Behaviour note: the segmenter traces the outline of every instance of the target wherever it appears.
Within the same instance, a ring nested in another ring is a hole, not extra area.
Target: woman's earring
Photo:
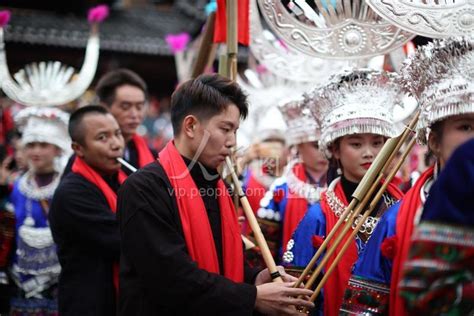
[[[342,169],[341,169],[339,160],[337,160],[337,169],[336,171],[337,175],[341,176],[342,174]]]

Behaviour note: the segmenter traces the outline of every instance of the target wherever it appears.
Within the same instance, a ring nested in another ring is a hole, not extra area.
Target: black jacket
[[[50,224],[54,239],[58,248],[58,255],[62,270],[60,275],[58,296],[59,314],[63,316],[114,316],[116,312],[116,302],[112,268],[114,262],[118,262],[120,250],[120,237],[116,216],[111,210],[102,192],[94,185],[78,174],[70,173],[62,181],[58,187],[53,198],[49,215]],[[115,191],[119,187],[116,179],[104,179]]]
[[[119,316],[194,315],[252,315],[256,297],[256,286],[245,283],[237,284],[221,275],[199,269],[194,261],[188,255],[175,198],[170,194],[171,186],[163,168],[157,161],[131,175],[119,191],[118,204],[118,215],[122,239],[121,248],[120,298],[119,309]],[[220,216],[217,198],[213,196],[203,196],[203,201],[207,211],[210,225],[213,233],[220,265],[222,268],[222,245]],[[199,166],[195,165],[190,172],[198,188],[215,188],[216,181],[205,181]],[[257,271],[245,267],[245,281],[252,284]]]

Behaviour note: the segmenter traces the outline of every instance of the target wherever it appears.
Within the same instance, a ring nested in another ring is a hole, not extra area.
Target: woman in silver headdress
[[[421,111],[416,133],[419,141],[428,145],[437,160],[436,164],[427,169],[418,179],[414,185],[406,194],[402,201],[386,212],[373,233],[363,257],[355,267],[343,307],[343,312],[371,314],[374,306],[391,315],[408,315],[407,306],[401,295],[399,286],[403,275],[402,271],[412,244],[410,238],[420,219],[426,215],[422,210],[433,183],[456,148],[468,140],[474,138],[474,86],[473,82],[474,44],[473,39],[451,39],[447,40],[436,40],[428,45],[419,49],[413,57],[407,61],[402,70],[401,83],[405,90],[412,93],[418,100]],[[429,283],[424,277],[413,282],[415,278],[404,280],[401,284],[404,289],[410,288],[413,294],[406,297],[410,307],[416,306],[415,296],[428,289]],[[447,294],[430,303],[436,315],[453,307],[462,301],[462,294],[456,293],[452,296]],[[448,257],[439,254],[429,260],[423,261],[434,269],[426,272],[425,277],[439,267],[446,266]],[[445,232],[440,226],[436,228],[430,227],[425,233],[429,232],[429,240],[439,239]],[[462,242],[457,234],[449,238],[444,237],[445,245],[452,248]],[[362,292],[369,293],[368,297],[377,299],[359,299]],[[420,278],[422,270],[418,269],[416,275]]]
[[[395,136],[397,132],[393,123],[393,109],[400,99],[400,89],[394,81],[395,75],[390,73],[368,70],[355,70],[335,76],[325,87],[316,90],[307,96],[314,115],[321,124],[322,133],[319,143],[321,149],[340,167],[339,176],[329,184],[327,191],[322,193],[320,202],[310,208],[298,226],[287,246],[283,259],[286,264],[297,267],[305,267],[321,245],[325,236],[332,230],[350,200],[354,191],[374,160],[387,138]],[[352,266],[361,254],[379,218],[387,208],[401,198],[402,194],[394,185],[389,184],[387,191],[373,213],[362,226],[353,242],[324,287],[324,302],[319,304],[319,313],[326,315],[337,315],[343,299],[344,290],[351,273]],[[343,243],[338,246],[335,254],[328,260],[330,265],[342,247]]]
[[[277,178],[272,184],[261,200],[257,213],[260,225],[266,236],[267,240],[277,262],[281,262],[282,252],[299,222],[310,207],[319,201],[321,192],[327,185],[326,176],[328,165],[328,161],[319,149],[318,142],[320,135],[320,129],[304,100],[300,97],[280,104],[279,108],[288,127],[286,133],[287,144],[297,150],[297,157],[291,160],[285,168],[281,177]]]
[[[56,288],[60,268],[54,243],[47,218],[50,202],[60,179],[60,175],[69,152],[70,142],[67,132],[68,115],[55,108],[41,108],[31,107],[19,112],[15,119],[16,123],[22,134],[21,141],[25,148],[26,159],[29,167],[28,171],[15,182],[10,198],[14,210],[16,226],[15,232],[16,238],[16,250],[11,268],[12,276],[17,288],[16,292],[11,301],[11,315],[52,315],[57,313]]]

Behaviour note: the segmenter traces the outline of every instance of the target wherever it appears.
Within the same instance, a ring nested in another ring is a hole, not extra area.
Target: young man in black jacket
[[[258,273],[245,266],[239,226],[228,190],[216,170],[230,153],[235,143],[236,132],[241,118],[245,118],[248,112],[246,97],[238,85],[227,79],[216,75],[203,75],[182,85],[173,93],[171,110],[174,138],[160,153],[158,162],[149,165],[131,176],[118,193],[118,212],[121,234],[121,263],[119,316],[188,315],[251,315],[255,310],[265,314],[298,315],[295,306],[305,306],[310,308],[314,305],[296,296],[312,295],[310,290],[292,288],[293,278],[281,271],[285,283],[272,283],[267,269]]]

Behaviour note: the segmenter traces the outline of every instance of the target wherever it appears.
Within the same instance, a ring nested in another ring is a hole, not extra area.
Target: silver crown
[[[287,141],[289,145],[295,145],[307,142],[313,142],[318,140],[320,135],[319,126],[306,105],[303,98],[293,99],[293,100],[280,103],[278,107],[282,114],[288,127],[287,132]]]
[[[35,63],[28,65],[23,69],[17,72],[12,78],[8,67],[3,36],[4,29],[0,27],[0,84],[2,89],[9,98],[21,104],[29,106],[56,106],[66,104],[78,98],[86,91],[93,79],[96,71],[99,55],[99,42],[98,31],[94,27],[88,40],[84,62],[78,74],[74,75],[74,69],[64,65],[57,61]]]
[[[403,29],[413,33],[429,37],[438,38],[460,35],[472,34],[474,31],[474,2],[471,0],[449,0],[437,1],[415,0],[367,0],[368,5],[381,16],[397,26]]]
[[[350,71],[346,71],[333,77],[328,85],[318,88],[305,95],[306,102],[313,115],[321,127],[320,148],[330,157],[328,148],[337,138],[347,135],[361,133],[370,133],[382,135],[386,137],[394,137],[398,131],[394,125],[393,116],[393,111],[396,105],[401,106],[402,93],[400,88],[395,82],[396,74],[387,72],[364,69],[357,69]]]
[[[286,7],[281,0],[258,0],[260,7],[267,22],[280,37],[289,45],[311,56],[322,58],[345,59],[353,59],[366,58],[386,54],[408,42],[415,35],[400,29],[379,16],[362,0],[349,1],[345,0],[334,0],[330,1],[322,0],[311,1],[314,9],[304,0],[290,0]]]
[[[418,122],[417,131],[418,140],[422,143],[426,143],[428,129],[434,123],[450,116],[474,112],[474,40],[470,38],[451,38],[453,39],[437,40],[418,49],[414,56],[407,60],[402,68],[400,82],[404,89],[417,98],[421,109],[420,117]]]
[[[71,150],[70,147],[71,142],[69,137],[67,128],[68,126],[69,116],[66,112],[62,111],[57,108],[45,107],[29,107],[20,111],[15,117],[15,123],[17,127],[22,134],[22,138],[21,140],[24,145],[35,142],[43,142],[55,145],[61,149],[65,153],[69,154]]]

